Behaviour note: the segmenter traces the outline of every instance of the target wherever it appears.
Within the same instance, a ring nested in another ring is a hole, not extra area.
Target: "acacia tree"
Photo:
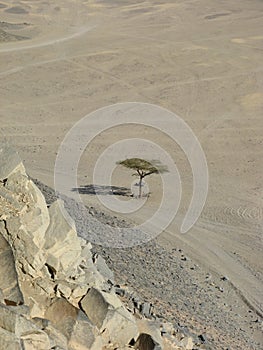
[[[130,158],[122,161],[117,162],[117,164],[119,164],[127,168],[131,169],[136,170],[136,174],[132,174],[139,177],[139,198],[141,198],[142,192],[142,182],[145,177],[150,175],[153,174],[160,174],[166,172],[168,172],[168,168],[164,165],[162,165],[160,161],[157,160],[147,161],[143,159],[137,158]]]

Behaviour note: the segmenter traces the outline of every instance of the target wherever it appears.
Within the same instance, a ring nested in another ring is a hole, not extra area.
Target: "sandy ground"
[[[262,184],[263,128],[262,113],[263,109],[262,18],[263,5],[261,1],[199,1],[94,1],[9,1],[0,2],[0,29],[1,125],[2,139],[16,147],[20,153],[30,174],[52,187],[54,166],[59,145],[70,128],[81,118],[97,109],[117,102],[136,101],[151,103],[167,108],[182,117],[192,129],[200,141],[207,159],[210,180],[207,201],[202,214],[195,226],[185,235],[179,234],[179,228],[191,198],[192,188],[191,168],[180,147],[162,133],[147,127],[123,126],[103,132],[87,148],[80,162],[78,172],[80,185],[92,184],[93,167],[100,154],[105,148],[121,139],[129,137],[144,137],[156,142],[171,155],[178,167],[182,180],[183,193],[180,210],[174,221],[158,238],[161,244],[168,248],[181,246],[187,254],[209,269],[221,275],[227,275],[243,299],[262,316],[263,313],[262,244],[263,196]],[[132,215],[132,219],[141,222],[150,217],[159,204],[163,192],[157,175],[148,181],[152,194],[143,208]],[[130,171],[117,167],[113,177],[113,185],[129,187],[131,182]],[[95,196],[91,192],[82,195],[84,202],[100,206]]]

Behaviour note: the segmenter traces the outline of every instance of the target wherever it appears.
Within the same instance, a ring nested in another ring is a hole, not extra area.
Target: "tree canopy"
[[[141,176],[139,177],[144,177],[153,174],[168,172],[168,170],[167,166],[160,164],[162,163],[158,160],[153,160],[149,161],[139,158],[130,158],[122,161],[116,162],[119,164],[127,168],[129,168],[137,171],[137,175]]]
[[[136,171],[135,175],[139,177],[139,199],[142,195],[142,184],[143,178],[152,174],[156,174],[161,173],[168,172],[168,168],[164,165],[163,166],[159,160],[153,160],[149,161],[139,158],[130,158],[122,161],[117,162],[117,164],[119,164],[125,167]]]

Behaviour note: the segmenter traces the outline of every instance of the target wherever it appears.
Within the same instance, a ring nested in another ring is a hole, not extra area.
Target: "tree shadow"
[[[81,185],[80,187],[74,188],[71,190],[74,192],[78,192],[79,194],[100,195],[112,195],[127,196],[131,196],[131,191],[129,188],[123,187],[114,186],[100,185],[89,184],[87,185]]]

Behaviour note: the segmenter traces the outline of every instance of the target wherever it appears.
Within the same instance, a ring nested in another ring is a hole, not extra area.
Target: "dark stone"
[[[148,318],[151,316],[151,304],[149,303],[142,303],[140,307],[140,311],[142,315]]]
[[[206,336],[202,334],[201,333],[198,337],[202,343],[206,343],[207,341]]]
[[[115,288],[115,293],[120,296],[123,297],[125,294],[125,289],[121,288],[117,288],[119,287]]]
[[[145,333],[141,333],[143,334],[140,334],[135,344],[135,349],[142,350],[162,350],[162,346],[153,339],[151,335]]]

